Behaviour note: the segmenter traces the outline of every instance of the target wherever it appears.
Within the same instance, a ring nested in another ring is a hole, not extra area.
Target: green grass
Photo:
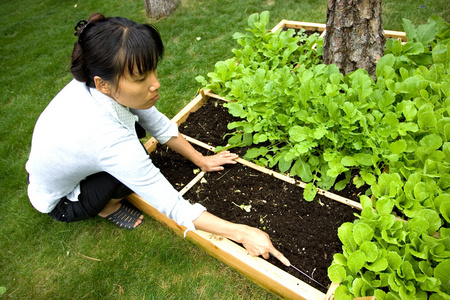
[[[166,48],[166,56],[158,68],[162,89],[158,108],[170,117],[174,115],[194,97],[199,86],[194,78],[212,70],[215,62],[228,58],[235,44],[231,37],[235,31],[244,31],[250,14],[267,10],[271,12],[270,28],[283,19],[325,23],[327,1],[304,0],[300,1],[238,1],[194,1],[182,0],[177,10],[169,17],[155,22],[146,19],[143,0],[78,1],[36,0],[11,1],[3,0],[0,4],[2,15],[0,23],[0,149],[0,287],[7,287],[3,298],[24,299],[96,299],[100,298],[141,299],[273,299],[271,295],[190,243],[172,233],[169,229],[150,219],[138,230],[130,231],[121,230],[100,218],[71,224],[59,223],[33,209],[27,198],[25,163],[28,156],[33,128],[40,113],[59,90],[72,79],[69,70],[70,53],[75,40],[73,27],[79,19],[86,18],[95,10],[109,16],[123,16],[141,22],[153,22],[161,32]],[[384,29],[401,30],[401,17],[409,18],[416,24],[424,23],[431,14],[439,14],[449,22],[449,5],[447,0],[417,1],[391,1],[384,1]]]

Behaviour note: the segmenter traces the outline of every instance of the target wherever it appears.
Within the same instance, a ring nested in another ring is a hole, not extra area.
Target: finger
[[[230,154],[229,157],[229,159],[233,160],[233,161],[239,158],[240,157],[236,154]]]
[[[247,251],[248,255],[253,256],[251,257],[256,257],[260,255],[259,252],[258,252],[253,249],[252,249],[245,244],[243,244],[244,247]]]
[[[237,160],[238,156],[233,156],[235,155],[230,156],[230,155],[228,156],[222,156],[221,159],[225,160],[230,163],[235,162],[236,162],[236,158]]]
[[[230,151],[226,150],[218,152],[221,154],[227,154],[232,153]]]
[[[234,160],[236,159],[223,159],[225,160],[221,161],[221,164],[235,164],[238,163]]]
[[[208,172],[215,172],[224,170],[224,167],[220,166],[214,166],[216,167],[210,166],[212,167],[208,167],[207,169],[201,171]]]
[[[240,157],[236,154],[234,153],[230,153],[230,152],[226,154],[223,154],[227,157],[231,157],[229,158],[233,157],[232,158],[236,157]]]
[[[226,157],[231,158],[231,157],[235,158],[233,157],[238,157],[238,155],[234,153],[232,153],[228,151],[223,151],[216,154],[220,156],[218,157]]]
[[[229,155],[224,155],[220,154],[217,157],[221,160],[219,161],[222,165],[223,164],[227,163],[234,164],[237,162],[235,161],[238,157],[239,156]]]
[[[285,265],[289,267],[290,265],[290,261],[280,252],[274,248],[273,248],[269,254],[274,257],[276,258]]]

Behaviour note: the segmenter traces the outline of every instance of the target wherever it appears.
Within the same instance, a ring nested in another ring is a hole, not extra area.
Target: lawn
[[[33,127],[40,113],[61,88],[72,79],[69,69],[71,51],[75,40],[73,28],[79,19],[87,19],[92,12],[100,12],[108,16],[123,16],[139,22],[153,23],[159,30],[165,43],[166,54],[158,69],[162,87],[157,107],[170,117],[174,116],[184,105],[194,97],[199,87],[194,78],[213,70],[216,61],[228,58],[235,43],[231,36],[234,32],[245,30],[249,14],[269,10],[271,14],[270,28],[283,19],[325,23],[327,0],[247,1],[192,1],[184,0],[170,17],[155,21],[146,18],[143,0],[77,1],[33,0],[14,1],[3,0],[0,5],[3,15],[0,21],[0,60],[1,64],[0,125],[0,294],[2,298],[25,299],[94,299],[105,298],[134,299],[274,299],[270,294],[150,218],[139,229],[131,231],[122,230],[100,218],[70,224],[60,223],[34,210],[27,198],[25,163],[28,157]],[[384,29],[402,31],[402,18],[407,18],[417,25],[425,22],[430,15],[437,14],[449,21],[450,3],[446,0],[414,1],[390,1],[383,1]]]

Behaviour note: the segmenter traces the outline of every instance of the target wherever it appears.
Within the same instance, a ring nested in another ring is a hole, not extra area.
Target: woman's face
[[[157,78],[157,70],[153,70],[141,75],[136,75],[132,76],[127,70],[124,75],[124,76],[119,79],[117,89],[113,89],[109,96],[122,105],[134,109],[148,109],[152,107],[159,98],[159,92],[160,84]]]

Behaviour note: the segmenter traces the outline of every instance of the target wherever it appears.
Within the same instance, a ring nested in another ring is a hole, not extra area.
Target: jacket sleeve
[[[164,144],[171,138],[178,136],[178,129],[177,124],[170,121],[165,115],[160,112],[154,106],[149,109],[145,110],[129,109],[134,114],[139,118],[138,122],[150,135],[157,139],[159,143]]]

